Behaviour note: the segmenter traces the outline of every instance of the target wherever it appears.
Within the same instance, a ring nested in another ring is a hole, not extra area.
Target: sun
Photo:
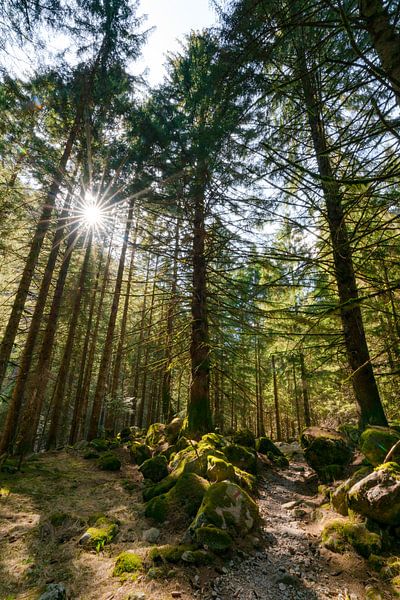
[[[94,204],[86,204],[83,209],[83,217],[86,223],[89,227],[93,227],[99,225],[102,219],[100,207]]]
[[[82,223],[85,226],[89,229],[96,229],[94,230],[102,229],[105,223],[106,214],[105,213],[105,208],[100,204],[98,200],[91,192],[86,192],[84,199],[80,206],[79,212],[79,216]]]

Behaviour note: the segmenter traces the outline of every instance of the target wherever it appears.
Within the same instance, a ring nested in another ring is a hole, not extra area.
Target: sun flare
[[[93,194],[89,192],[87,192],[83,201],[80,207],[79,214],[82,224],[89,229],[95,229],[97,230],[102,229],[105,224],[106,214],[105,208]]]

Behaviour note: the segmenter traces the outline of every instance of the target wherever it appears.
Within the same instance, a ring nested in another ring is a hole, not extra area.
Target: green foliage
[[[142,570],[143,566],[142,559],[136,553],[126,551],[118,555],[113,572],[113,576],[119,576],[123,575],[127,573],[136,573]]]

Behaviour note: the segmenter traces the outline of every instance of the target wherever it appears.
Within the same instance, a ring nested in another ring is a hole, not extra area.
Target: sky
[[[147,43],[143,48],[143,56],[137,63],[134,70],[136,73],[148,69],[147,79],[152,86],[161,82],[164,72],[165,55],[169,52],[179,50],[179,40],[183,39],[185,34],[189,33],[192,29],[200,30],[216,23],[217,18],[209,0],[141,0],[138,15],[147,14],[148,16],[145,27],[149,28],[155,26],[155,30],[149,34]]]

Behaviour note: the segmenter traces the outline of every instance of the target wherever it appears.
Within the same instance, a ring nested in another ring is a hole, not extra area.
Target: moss
[[[183,419],[179,417],[175,417],[165,428],[165,434],[167,439],[169,443],[173,444],[177,441],[183,425]]]
[[[97,439],[93,439],[90,443],[91,447],[95,449],[96,451],[101,452],[107,451],[109,448],[109,442],[105,439],[99,438]]]
[[[246,447],[253,448],[253,450],[256,446],[256,441],[254,433],[248,429],[243,429],[236,432],[232,437],[232,442],[235,444]]]
[[[331,504],[334,510],[343,516],[347,516],[349,511],[347,497],[349,491],[355,484],[366,476],[371,472],[371,467],[365,466],[359,469],[349,478],[336,488],[336,489],[331,495]]]
[[[366,429],[362,434],[360,438],[360,449],[366,458],[373,466],[377,466],[383,462],[387,454],[392,447],[400,438],[400,433],[393,429],[386,427],[379,427],[375,426]]]
[[[154,482],[157,483],[164,479],[168,474],[167,460],[165,456],[161,455],[157,455],[144,461],[139,468],[142,474],[145,479],[149,479]]]
[[[289,461],[284,455],[280,456],[277,456],[271,452],[267,452],[267,456],[271,462],[275,464],[277,467],[282,468],[287,468],[289,465]]]
[[[165,566],[157,567],[154,566],[149,568],[146,575],[150,579],[156,580],[161,579],[166,579],[172,577],[173,575],[169,567]]]
[[[152,548],[149,553],[149,559],[157,563],[162,562],[177,564],[181,560],[182,556],[185,552],[190,551],[196,550],[197,549],[190,545],[163,545],[165,546],[156,547]]]
[[[210,525],[227,530],[231,536],[236,537],[245,535],[256,527],[259,523],[259,515],[257,505],[245,491],[235,484],[230,482],[225,481],[210,485],[206,492],[201,505],[195,519],[191,525],[189,530],[193,538],[196,534],[196,530],[202,527]]]
[[[346,436],[350,443],[356,446],[358,443],[360,438],[361,432],[360,428],[356,425],[350,424],[343,424],[338,427],[338,431]]]
[[[245,471],[255,475],[257,471],[257,462],[256,455],[242,446],[234,444],[230,444],[223,449],[224,454],[228,460],[230,462],[235,466]]]
[[[161,423],[154,423],[148,428],[145,440],[147,444],[151,446],[155,446],[159,444],[165,437],[165,432],[166,426]]]
[[[195,540],[197,543],[206,547],[213,551],[218,552],[225,551],[233,545],[233,541],[230,535],[225,531],[221,529],[214,526],[205,526],[197,529],[195,533]]]
[[[332,464],[324,467],[320,467],[317,472],[320,480],[325,483],[328,483],[339,480],[343,477],[343,465]]]
[[[379,572],[385,565],[386,562],[384,557],[377,555],[372,553],[368,558],[368,563],[374,570]]]
[[[145,511],[145,516],[153,519],[159,523],[163,522],[167,519],[174,521],[180,521],[194,516],[199,508],[205,493],[208,487],[208,482],[195,474],[191,473],[185,473],[177,479],[176,484],[168,493],[153,498],[147,503]]]
[[[235,476],[234,480],[239,486],[251,494],[255,494],[257,491],[257,478],[253,475],[242,470],[237,467],[234,467],[235,472]]]
[[[304,431],[301,437],[301,444],[304,449],[304,454],[308,463],[317,473],[320,479],[325,483],[332,481],[341,477],[343,472],[344,467],[348,464],[352,456],[352,451],[344,435],[336,431],[318,427],[310,427]]]
[[[387,578],[391,578],[395,577],[400,576],[400,558],[398,557],[390,557],[383,566],[381,571],[381,575]]]
[[[325,546],[332,551],[341,553],[347,550],[350,544],[363,558],[368,558],[371,554],[375,554],[380,551],[382,543],[381,537],[377,534],[369,531],[363,523],[359,523],[342,520],[335,520],[328,523],[324,528],[321,535],[322,541]]]
[[[120,576],[126,573],[135,573],[143,569],[143,565],[142,560],[137,554],[130,552],[125,551],[120,554],[117,558],[113,572],[113,576]]]
[[[84,453],[83,458],[88,460],[91,459],[95,459],[99,458],[99,454],[95,450],[91,450],[89,449],[88,451]]]
[[[233,465],[220,458],[216,458],[215,456],[209,456],[207,466],[207,477],[209,481],[216,482],[226,480],[234,480],[235,476],[235,471]]]
[[[134,441],[129,445],[130,456],[133,463],[140,466],[145,461],[151,458],[151,450],[149,446],[136,441]]]
[[[281,451],[269,438],[264,436],[257,439],[255,447],[257,452],[264,455],[268,456],[268,452],[277,457],[284,457],[284,455]]]
[[[200,445],[202,443],[209,446],[219,450],[223,449],[227,444],[226,440],[224,439],[222,435],[215,433],[208,433],[204,435],[203,435],[200,441]]]
[[[120,470],[121,466],[121,462],[119,458],[112,452],[108,452],[101,455],[98,464],[100,469],[108,471],[115,471]]]
[[[176,483],[178,477],[174,474],[170,474],[160,482],[154,485],[150,485],[144,488],[143,493],[143,498],[145,502],[146,502],[169,491]]]
[[[190,443],[186,437],[183,436],[179,438],[179,440],[175,443],[174,448],[175,452],[178,452],[185,449],[190,446]]]
[[[96,520],[95,526],[88,529],[86,533],[89,534],[90,538],[87,545],[100,551],[105,545],[110,543],[115,537],[118,531],[118,525],[104,517],[101,517]]]
[[[380,465],[374,469],[375,472],[380,471],[387,471],[390,475],[392,477],[397,480],[400,480],[400,466],[398,463],[394,462],[389,462]]]

